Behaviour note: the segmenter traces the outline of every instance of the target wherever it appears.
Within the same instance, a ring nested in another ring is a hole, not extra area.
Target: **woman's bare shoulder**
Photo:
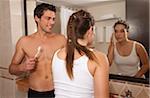
[[[139,42],[136,42],[136,46],[135,44],[136,48],[136,52],[139,54],[147,54],[145,47]]]
[[[139,42],[135,41],[136,48],[144,48],[144,46]]]
[[[106,56],[106,54],[100,51],[96,50],[93,51],[96,56],[100,58],[105,58]]]
[[[64,60],[65,60],[66,56],[66,47],[62,47],[64,48],[60,48],[58,52],[58,57]]]
[[[100,64],[101,65],[105,65],[107,68],[109,66],[108,59],[105,53],[102,52],[97,50],[94,50],[94,53],[97,59]]]

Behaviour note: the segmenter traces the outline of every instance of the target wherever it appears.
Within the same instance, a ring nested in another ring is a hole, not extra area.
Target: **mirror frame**
[[[28,28],[27,23],[28,25],[27,20],[27,1],[25,0],[23,0],[24,13],[24,20],[25,26],[24,24],[25,32],[26,37],[28,34]]]
[[[149,79],[137,78],[132,77],[128,76],[124,76],[112,74],[109,74],[109,79],[112,80],[110,79],[115,80],[120,80],[132,82],[138,83],[149,84]],[[24,16],[25,26],[24,24],[25,28],[25,35],[28,35],[28,30],[27,23],[28,25],[27,20],[27,0],[24,0],[24,6],[23,4],[24,8]]]
[[[138,83],[149,84],[149,79],[138,78],[127,76],[116,75],[114,74],[109,74],[109,78],[113,80],[121,80],[125,81]]]

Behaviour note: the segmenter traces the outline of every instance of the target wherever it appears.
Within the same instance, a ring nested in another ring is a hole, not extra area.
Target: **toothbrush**
[[[36,60],[39,56],[41,51],[41,47],[40,45],[37,49],[37,52],[34,57]]]

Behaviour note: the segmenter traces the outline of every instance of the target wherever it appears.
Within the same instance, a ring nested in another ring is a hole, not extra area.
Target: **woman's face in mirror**
[[[127,33],[125,29],[125,26],[121,24],[117,24],[114,29],[115,35],[116,40],[119,42],[126,40],[127,40]]]

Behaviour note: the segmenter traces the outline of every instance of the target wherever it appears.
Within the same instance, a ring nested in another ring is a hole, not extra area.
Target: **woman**
[[[138,77],[138,78],[143,77],[144,77],[144,75],[147,71],[149,69],[148,56],[148,55],[143,45],[138,42],[128,39],[129,26],[128,25],[125,21],[121,20],[118,20],[114,25],[114,32],[111,38],[111,40],[108,51],[108,59],[111,66],[113,60],[117,66],[118,70],[118,74],[122,75]],[[141,69],[140,67],[140,60],[142,64]]]
[[[52,69],[54,82],[55,94],[56,98],[109,98],[109,66],[107,58],[104,54],[95,50],[89,48],[88,46],[92,43],[94,34],[93,33],[94,20],[92,16],[87,12],[83,10],[74,13],[70,16],[67,27],[67,38],[68,36],[66,48],[65,46],[64,48],[57,50],[53,58],[52,65]]]

